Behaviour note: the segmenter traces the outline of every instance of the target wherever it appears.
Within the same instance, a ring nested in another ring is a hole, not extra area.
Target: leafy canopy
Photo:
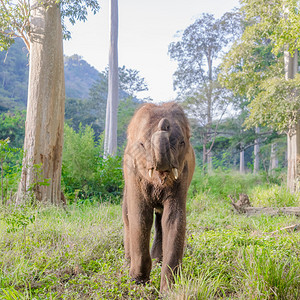
[[[299,26],[300,22],[299,7],[298,1],[290,0],[285,1],[281,0],[272,1],[264,0],[241,0],[242,6],[241,11],[244,17],[246,27],[241,37],[232,47],[222,62],[220,80],[224,86],[230,89],[236,94],[248,99],[250,103],[248,107],[250,111],[250,115],[246,122],[247,127],[262,125],[266,125],[280,131],[285,130],[295,123],[297,112],[300,107],[299,95],[294,91],[300,84],[300,79],[298,75],[292,80],[286,81],[284,77],[284,69],[283,50],[289,44],[289,51],[293,55],[296,48],[300,47],[299,40],[300,35]]]
[[[180,35],[180,40],[169,45],[169,54],[172,59],[178,61],[178,66],[177,70],[174,74],[174,88],[180,91],[189,92],[197,90],[207,84],[207,81],[213,79],[212,69],[215,65],[216,60],[220,57],[222,49],[230,42],[233,36],[238,30],[238,20],[239,16],[235,13],[228,13],[219,19],[215,19],[213,15],[205,13],[192,24],[185,29]]]

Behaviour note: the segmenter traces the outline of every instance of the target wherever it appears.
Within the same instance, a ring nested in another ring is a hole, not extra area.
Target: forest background
[[[176,279],[175,299],[189,295],[201,299],[218,298],[243,299],[299,299],[299,233],[290,234],[280,229],[297,222],[297,217],[259,217],[249,218],[234,215],[230,209],[229,193],[237,198],[239,193],[248,193],[254,206],[299,206],[299,192],[287,188],[288,160],[288,133],[298,121],[299,97],[295,91],[299,85],[297,73],[290,78],[286,74],[289,60],[298,65],[297,46],[290,43],[298,38],[298,2],[288,1],[293,9],[290,22],[286,24],[277,16],[282,16],[279,7],[266,3],[259,5],[254,1],[241,1],[243,9],[226,13],[219,19],[205,13],[181,33],[179,38],[169,45],[169,56],[179,64],[174,76],[174,87],[178,94],[176,101],[181,103],[189,117],[193,133],[191,140],[196,153],[197,167],[189,194],[187,247],[183,276]],[[82,299],[83,294],[90,297],[125,298],[141,297],[158,298],[159,270],[155,267],[153,281],[144,289],[131,283],[126,272],[121,274],[123,253],[121,233],[120,205],[123,185],[122,168],[122,155],[126,142],[126,128],[133,113],[141,104],[151,100],[139,98],[139,93],[148,88],[138,71],[124,67],[119,67],[118,150],[117,156],[104,157],[103,142],[107,93],[108,70],[97,71],[79,56],[64,57],[66,95],[62,179],[62,189],[67,206],[63,209],[50,206],[44,206],[34,200],[19,207],[14,206],[14,195],[17,191],[22,165],[28,82],[28,54],[21,39],[16,39],[9,50],[0,52],[0,112],[1,203],[0,230],[3,238],[0,249],[2,253],[0,279],[1,295],[3,299],[43,297],[68,297]],[[36,164],[35,169],[36,182],[29,187],[29,191],[49,183],[41,171],[42,165]],[[262,13],[272,5],[272,18]],[[286,44],[294,46],[287,51]],[[85,251],[86,244],[92,245]]]

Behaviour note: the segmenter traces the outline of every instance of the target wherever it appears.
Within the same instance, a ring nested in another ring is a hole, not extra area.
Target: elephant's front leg
[[[150,244],[150,235],[153,219],[153,209],[139,199],[131,199],[128,202],[129,232],[130,238],[130,277],[138,283],[143,283],[149,281],[152,263],[149,250]]]
[[[183,255],[185,238],[186,222],[186,211],[185,202],[184,198],[179,201],[176,199],[171,199],[166,202],[164,206],[164,211],[162,219],[163,241],[163,261],[161,275],[161,282],[160,291],[162,292],[168,289],[168,285],[172,284],[174,280],[174,276],[177,272],[182,260]]]

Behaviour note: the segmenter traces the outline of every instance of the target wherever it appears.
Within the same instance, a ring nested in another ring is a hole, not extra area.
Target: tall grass
[[[299,284],[300,280],[300,276],[299,269],[300,265],[298,260],[294,260],[289,257],[283,256],[279,258],[275,258],[271,253],[273,252],[264,248],[260,249],[256,247],[252,247],[244,251],[241,267],[241,276],[246,285],[246,288],[243,294],[252,297],[256,295],[257,299],[300,299],[300,288]]]

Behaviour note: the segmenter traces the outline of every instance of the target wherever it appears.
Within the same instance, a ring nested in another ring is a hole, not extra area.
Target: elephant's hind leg
[[[162,218],[162,210],[155,210],[155,233],[154,240],[151,251],[151,257],[153,260],[154,258],[156,262],[161,262],[162,260],[163,253],[162,252],[162,226],[161,222]]]

